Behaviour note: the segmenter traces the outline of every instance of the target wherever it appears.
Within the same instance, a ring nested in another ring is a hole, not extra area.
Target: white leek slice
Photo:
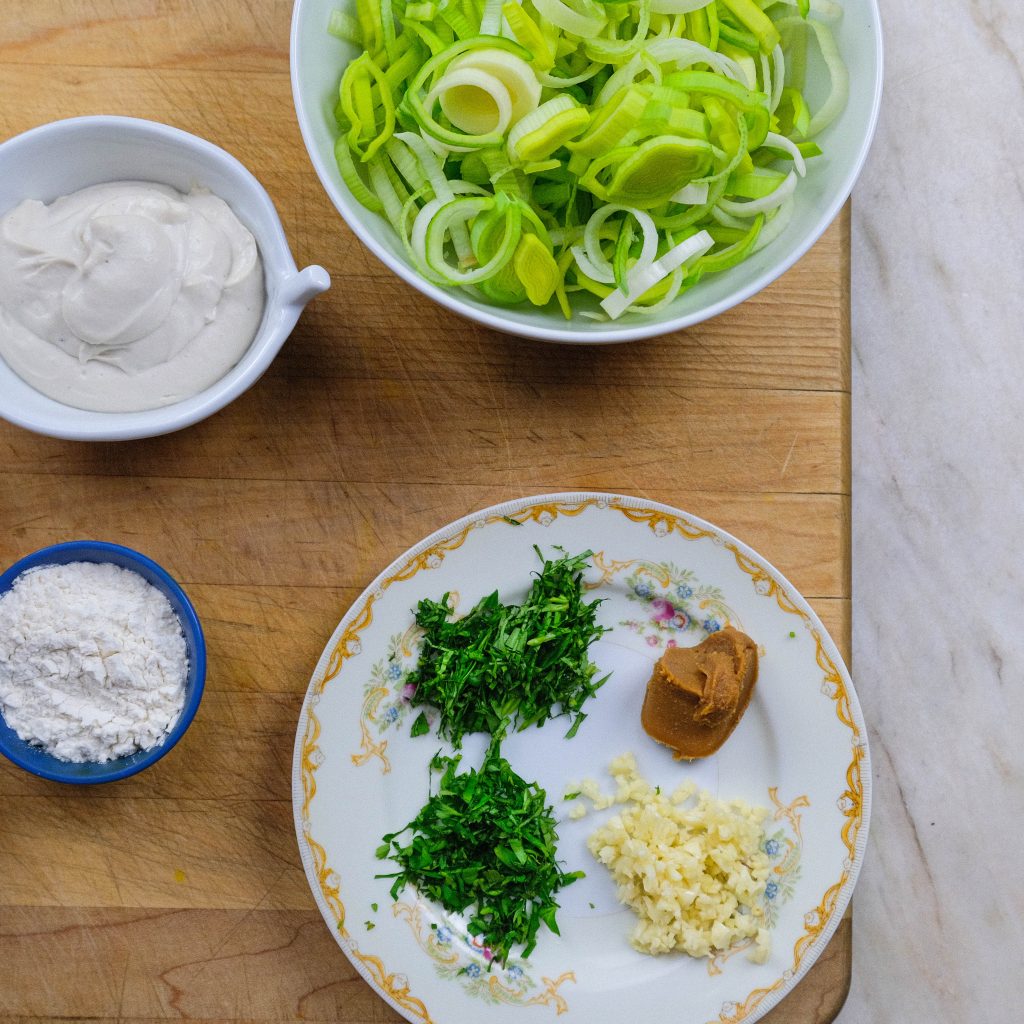
[[[806,162],[797,145],[784,136],[769,131],[766,136],[764,146],[771,148],[784,150],[792,156],[795,170],[800,177],[804,177],[806,173]]]
[[[726,213],[716,205],[711,209],[710,214],[715,221],[725,227],[733,228],[738,230],[749,231],[750,225],[745,221]]]
[[[752,91],[757,90],[757,67],[752,56],[745,55],[736,59],[736,63],[741,70],[744,78],[739,81]]]
[[[724,55],[688,39],[671,38],[656,40],[646,47],[645,52],[659,64],[672,63],[680,71],[697,64],[706,63],[714,70],[742,84],[748,83],[748,78],[739,63]]]
[[[752,252],[756,253],[769,244],[782,234],[791,221],[795,205],[791,197],[780,206],[771,220],[766,222],[759,235]]]
[[[642,234],[641,252],[632,270],[645,267],[652,263],[657,253],[658,239],[658,231],[651,216],[644,211],[627,206],[615,204],[608,204],[598,208],[585,225],[583,237],[584,250],[588,263],[596,270],[596,274],[590,273],[581,264],[581,269],[595,280],[607,284],[615,284],[614,268],[603,252],[600,243],[600,232],[607,220],[613,215],[620,212],[633,216],[640,227]]]
[[[666,289],[664,294],[658,301],[651,304],[635,305],[628,307],[627,311],[641,312],[646,315],[658,312],[672,303],[679,294],[685,275],[685,268],[677,267],[671,272],[670,282]]]
[[[594,36],[605,26],[607,18],[602,8],[591,0],[573,0],[575,6],[570,6],[562,0],[534,0],[534,5],[539,13],[551,23],[564,31],[583,38]]]
[[[683,187],[671,197],[671,201],[676,203],[690,205],[703,205],[708,201],[709,185],[705,182],[697,183],[691,182]]]
[[[479,35],[500,35],[502,22],[502,8],[503,0],[486,0],[480,22],[479,29]]]
[[[634,267],[627,278],[627,287],[625,291],[618,289],[601,301],[600,305],[611,319],[616,320],[637,299],[668,276],[678,267],[693,259],[702,255],[713,247],[714,241],[707,231],[702,231],[680,243],[649,265],[644,267]]]
[[[750,217],[773,210],[780,206],[783,202],[791,197],[797,185],[798,178],[795,171],[791,171],[778,187],[770,194],[760,199],[745,201],[736,201],[724,199],[719,200],[718,207],[728,214],[738,217]]]
[[[404,249],[412,264],[424,277],[432,283],[442,286],[446,284],[444,279],[432,273],[428,267],[421,260],[412,247],[409,234],[409,219],[418,212],[416,204],[421,197],[414,192],[404,204],[400,235]]]
[[[606,271],[591,261],[587,255],[586,251],[582,246],[574,245],[570,250],[575,261],[580,270],[588,277],[603,284],[614,284],[614,273]]]
[[[509,91],[501,81],[492,75],[475,67],[462,67],[448,70],[426,97],[425,104],[428,112],[438,100],[444,113],[455,127],[469,135],[504,134],[512,119],[512,105]]]
[[[409,239],[409,246],[420,266],[438,280],[443,280],[431,272],[426,261],[426,230],[433,217],[446,201],[438,198],[434,198],[426,203],[419,211],[413,224]]]
[[[445,77],[453,71],[471,67],[498,79],[505,88],[511,102],[511,124],[515,123],[539,105],[541,93],[541,85],[529,63],[517,55],[495,48],[483,48],[469,51],[455,58],[451,63]]]
[[[773,114],[781,101],[782,93],[785,86],[785,72],[786,66],[784,53],[780,44],[775,47],[772,54],[773,64],[772,91],[770,99],[770,110]]]
[[[812,20],[808,22],[816,35],[821,53],[830,75],[831,90],[827,99],[812,117],[807,133],[807,138],[813,138],[831,123],[844,109],[848,100],[849,90],[849,77],[848,70],[840,54],[832,32],[825,24]]]
[[[792,17],[778,21],[777,26],[781,32],[791,29],[815,34],[820,52],[830,77],[830,91],[828,96],[812,117],[804,137],[810,139],[826,128],[845,108],[849,94],[849,72],[840,54],[834,37],[828,26],[821,21]]]

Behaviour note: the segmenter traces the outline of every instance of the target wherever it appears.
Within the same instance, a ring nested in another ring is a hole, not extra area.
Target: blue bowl
[[[63,761],[22,740],[0,715],[0,752],[19,767],[46,779],[73,784],[90,784],[110,782],[131,776],[150,766],[171,750],[188,728],[198,708],[204,688],[206,669],[206,653],[204,636],[197,615],[183,590],[165,570],[144,555],[123,546],[99,541],[73,541],[44,548],[21,559],[0,576],[0,596],[10,590],[16,578],[29,569],[44,565],[59,565],[74,562],[110,563],[136,572],[166,596],[179,620],[187,646],[188,662],[184,706],[176,723],[161,743],[147,750],[102,763]]]

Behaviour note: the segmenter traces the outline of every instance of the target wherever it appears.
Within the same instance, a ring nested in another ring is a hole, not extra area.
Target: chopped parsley
[[[597,668],[588,657],[589,646],[606,631],[595,622],[599,601],[583,601],[582,575],[591,552],[545,560],[536,548],[544,563],[522,605],[503,605],[497,591],[484,598],[462,618],[453,619],[448,593],[440,601],[422,600],[416,611],[416,622],[425,632],[419,663],[406,682],[415,688],[410,703],[436,707],[440,713],[438,734],[459,747],[465,733],[486,732],[500,739],[513,726],[520,731],[564,714],[573,720],[567,736],[573,736],[586,716],[582,706],[608,678],[595,679]],[[429,729],[423,713],[413,722],[412,735],[421,735]]]
[[[435,756],[431,768],[442,773],[436,791],[412,821],[398,832],[385,835],[375,856],[396,861],[400,870],[375,877],[395,879],[390,890],[393,899],[409,884],[450,912],[469,914],[468,933],[481,937],[496,962],[503,965],[514,945],[522,944],[524,958],[535,948],[541,923],[558,935],[556,895],[563,887],[584,876],[582,871],[565,872],[556,860],[557,838],[553,809],[546,804],[546,792],[535,783],[522,780],[500,754],[498,742],[493,740],[479,770],[457,771],[462,756]],[[408,831],[412,835],[404,847],[397,839]]]

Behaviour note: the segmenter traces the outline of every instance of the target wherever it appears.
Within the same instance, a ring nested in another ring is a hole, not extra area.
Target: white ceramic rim
[[[861,818],[848,878],[838,894],[828,922],[803,955],[799,967],[781,988],[769,993],[744,1020],[742,1024],[754,1024],[792,992],[814,964],[833,937],[852,898],[865,857],[870,828],[872,801],[871,759],[867,726],[850,673],[833,639],[806,599],[774,565],[738,538],[706,520],[664,503],[612,492],[580,491],[530,495],[482,508],[439,528],[398,556],[368,584],[348,608],[325,645],[312,673],[297,721],[292,763],[292,804],[297,843],[306,878],[322,918],[348,960],[375,993],[406,1020],[414,1019],[382,989],[363,963],[348,954],[334,925],[333,913],[318,883],[316,866],[304,832],[301,811],[305,796],[302,773],[302,749],[314,683],[323,674],[340,637],[363,608],[366,596],[378,591],[383,583],[425,551],[466,529],[474,520],[492,516],[513,515],[523,507],[544,504],[573,504],[594,499],[617,500],[641,508],[658,510],[672,516],[680,516],[699,528],[709,530],[736,547],[739,552],[768,571],[801,611],[807,615],[822,637],[822,646],[840,674],[846,688],[852,719],[857,727],[863,752],[859,779],[861,786]]]
[[[600,345],[634,341],[674,332],[719,315],[765,288],[792,267],[823,235],[849,197],[866,160],[877,127],[884,77],[884,56],[880,13],[876,0],[865,0],[870,8],[877,62],[868,129],[863,138],[855,160],[832,201],[823,211],[813,230],[788,256],[745,287],[708,307],[667,320],[604,331],[597,335],[575,328],[549,328],[509,322],[498,314],[481,310],[460,301],[457,291],[440,288],[409,269],[382,245],[371,231],[345,212],[353,202],[337,188],[327,167],[316,149],[310,125],[311,118],[307,103],[300,90],[297,63],[294,59],[298,41],[300,0],[295,0],[290,32],[290,69],[293,99],[300,130],[307,152],[322,185],[346,224],[376,257],[402,279],[426,296],[454,313],[500,332],[549,342]]]
[[[30,431],[67,440],[111,441],[143,438],[173,432],[196,423],[216,413],[251,387],[266,371],[289,336],[306,302],[330,286],[329,274],[318,265],[298,271],[274,204],[261,183],[237,158],[215,144],[176,127],[144,119],[111,115],[92,115],[48,122],[0,142],[0,157],[5,149],[33,143],[42,136],[73,136],[84,131],[117,129],[143,139],[159,139],[187,149],[200,161],[239,181],[241,187],[251,193],[271,229],[270,238],[259,237],[268,301],[259,330],[247,352],[227,374],[204,391],[181,402],[151,410],[126,413],[110,413],[78,409],[48,398],[53,415],[29,415],[12,406],[0,403],[0,417]],[[276,280],[277,303],[272,304],[271,280]],[[76,422],[63,422],[66,417]]]

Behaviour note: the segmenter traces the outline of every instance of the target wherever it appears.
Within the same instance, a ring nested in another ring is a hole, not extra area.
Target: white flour
[[[136,573],[109,563],[76,563],[41,567],[24,573],[0,600],[0,713],[21,738],[66,761],[106,761],[157,745],[177,719],[183,706],[188,659],[180,624],[166,597]]]

